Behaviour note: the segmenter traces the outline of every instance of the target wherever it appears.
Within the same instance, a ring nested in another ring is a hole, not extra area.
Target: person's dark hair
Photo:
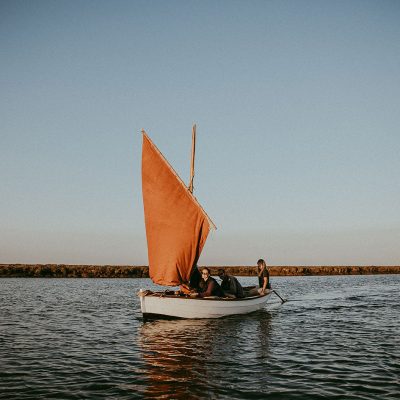
[[[218,276],[225,275],[225,270],[223,269],[219,269],[218,272]]]
[[[211,272],[209,268],[207,267],[203,267],[202,266],[201,271],[206,270],[207,270],[208,274],[211,275]]]
[[[258,274],[260,275],[262,270],[265,269],[267,269],[267,266],[264,260],[263,259],[259,259],[257,263],[258,267]]]

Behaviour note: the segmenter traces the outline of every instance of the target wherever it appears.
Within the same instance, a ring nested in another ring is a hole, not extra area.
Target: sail
[[[160,152],[143,130],[142,165],[142,189],[148,251],[150,277],[155,284],[170,286],[176,286],[189,281],[192,268],[197,262],[206,240],[212,223],[197,201]]]

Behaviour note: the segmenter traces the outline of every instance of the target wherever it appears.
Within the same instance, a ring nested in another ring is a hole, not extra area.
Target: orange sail
[[[160,285],[173,286],[188,283],[192,268],[197,262],[206,240],[212,223],[195,198],[144,131],[143,132],[142,163],[142,186],[149,264],[149,274],[153,282]]]

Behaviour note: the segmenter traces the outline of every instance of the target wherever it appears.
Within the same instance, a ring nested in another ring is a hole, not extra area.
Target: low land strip
[[[13,277],[78,278],[149,278],[148,266],[110,265],[76,265],[54,264],[0,264],[0,278]],[[400,266],[269,266],[270,276],[302,276],[325,275],[360,275],[383,274],[400,274]],[[256,276],[256,266],[209,266],[212,275],[217,275],[218,269],[223,268],[231,275],[242,276]]]

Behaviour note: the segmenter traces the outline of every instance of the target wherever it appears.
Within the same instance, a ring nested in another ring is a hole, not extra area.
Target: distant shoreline
[[[58,264],[0,264],[0,278],[30,277],[45,278],[149,278],[148,266],[114,265],[80,265]],[[306,276],[329,275],[361,275],[384,274],[400,274],[400,266],[269,266],[270,276]],[[208,266],[211,270],[212,275],[217,275],[218,268],[224,268],[229,274],[239,276],[256,276],[256,266]]]

